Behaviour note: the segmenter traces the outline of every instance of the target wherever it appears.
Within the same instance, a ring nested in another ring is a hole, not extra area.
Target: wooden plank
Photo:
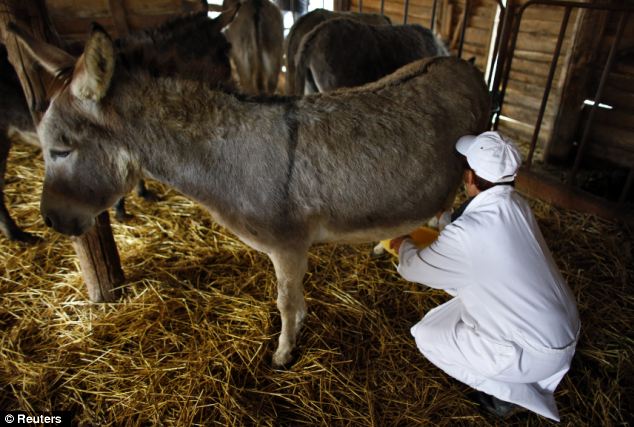
[[[117,37],[124,37],[129,34],[130,30],[126,17],[126,12],[125,8],[123,4],[123,0],[109,0],[110,9],[117,33]]]
[[[542,35],[527,33],[521,33],[517,40],[516,48],[522,50],[547,53],[552,54],[554,53],[557,41],[557,36]],[[564,39],[562,46],[562,52],[566,52],[570,47],[571,43],[569,39]]]
[[[550,64],[553,56],[553,51],[548,52],[546,53],[542,52],[538,52],[530,49],[522,49],[516,48],[514,55],[514,63],[516,59],[522,59],[534,62],[541,62],[545,63]]]
[[[111,17],[93,18],[67,17],[57,16],[52,18],[53,24],[64,40],[74,39],[85,40],[89,33],[92,23],[96,22],[102,26],[113,38],[117,31]]]
[[[618,146],[614,146],[606,144],[602,141],[592,141],[588,146],[588,151],[585,156],[587,156],[612,163],[621,167],[630,168],[634,167],[634,153],[631,151]]]
[[[543,35],[547,35],[557,37],[559,33],[561,25],[561,22],[557,21],[551,21],[540,19],[523,19],[520,26],[520,33]],[[572,32],[572,26],[569,22],[569,27],[566,32],[567,36]]]
[[[488,47],[485,47],[477,45],[473,45],[465,41],[463,48],[463,53],[462,58],[468,59],[474,56],[476,57],[476,61],[478,64],[485,65],[484,63],[486,60],[486,55],[488,51]],[[480,59],[480,61],[477,60]]]
[[[470,28],[484,29],[490,31],[493,25],[493,16],[471,16],[468,23]]]
[[[526,8],[522,16],[523,21],[524,20],[554,22],[560,23],[562,21],[564,14],[564,8],[555,6],[541,5],[533,5]]]
[[[110,11],[109,0],[47,0],[46,3],[51,17],[60,16],[70,17],[72,16],[82,18],[93,18],[110,16]]]
[[[630,92],[625,90],[621,90],[608,86],[606,86],[602,97],[601,102],[612,106],[616,108],[621,109],[634,110],[634,92]]]
[[[606,125],[602,123],[593,123],[592,127],[590,132],[594,141],[611,147],[618,148],[630,152],[630,156],[634,155],[634,133],[632,130],[624,128],[619,128]]]
[[[128,13],[127,18],[130,28],[134,31],[138,30],[157,26],[174,17],[174,14],[143,15]]]
[[[607,83],[609,87],[615,88],[617,89],[626,90],[630,92],[634,92],[634,72],[628,73],[624,71],[617,70],[611,72]],[[614,68],[618,70],[618,66]]]
[[[609,202],[604,199],[563,184],[555,180],[524,169],[520,169],[516,182],[516,188],[524,194],[530,197],[539,199],[549,204],[563,208],[593,214],[608,219],[613,220],[618,219],[630,224],[634,223],[634,216],[624,208],[620,208],[614,203]]]
[[[485,46],[488,50],[488,46],[490,45],[490,32],[491,31],[472,27],[467,27],[465,34],[465,40],[468,40],[471,44],[475,44]]]
[[[175,14],[180,13],[181,7],[180,0],[123,0],[123,5],[126,11],[131,14],[144,15],[156,15]]]
[[[609,127],[634,130],[634,111],[623,109],[614,109],[610,110],[602,109],[598,109],[595,114],[594,123],[598,124],[602,124]]]
[[[78,256],[84,280],[90,286],[87,286],[90,300],[94,302],[113,302],[119,299],[121,294],[118,286],[124,282],[124,278],[116,245],[110,228],[109,215],[107,211],[97,217],[96,224],[93,229],[81,236],[72,239],[74,248]]]

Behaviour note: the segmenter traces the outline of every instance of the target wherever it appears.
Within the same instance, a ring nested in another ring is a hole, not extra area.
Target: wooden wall
[[[470,5],[470,11],[466,18],[467,22],[465,41],[463,48],[463,57],[468,58],[475,57],[477,66],[484,72],[486,66],[497,4],[495,0],[471,0]],[[465,0],[439,0],[436,7],[435,30],[453,54],[457,53],[461,26],[465,10]],[[431,28],[431,21],[433,6],[433,0],[410,0],[408,8],[407,19],[408,24],[419,24],[427,28]],[[396,26],[404,23],[404,0],[384,0],[384,14],[388,16]],[[349,10],[358,11],[360,1],[364,12],[373,13],[381,13],[381,0],[351,0]]]
[[[518,142],[526,155],[535,130],[542,101],[564,14],[564,8],[552,6],[535,5],[527,8],[522,15],[521,22],[502,110],[502,116],[499,123],[499,130]],[[562,91],[568,74],[571,57],[571,47],[577,33],[580,15],[577,11],[573,11],[570,17],[555,71],[551,88],[548,95],[548,101],[539,133],[536,158],[540,159],[544,150],[551,138],[556,117],[558,113]]]
[[[96,22],[103,26],[113,37],[119,37],[138,29],[159,25],[167,19],[177,14],[202,8],[201,2],[197,0],[45,0],[52,21],[55,27],[64,40],[70,43],[83,42],[88,34],[92,22]]]
[[[619,166],[630,168],[634,168],[634,16],[630,15],[625,27],[625,31],[622,39],[617,48],[617,54],[611,71],[608,76],[601,102],[614,108],[611,109],[598,109],[591,127],[589,143],[589,154],[595,158],[606,160]],[[605,30],[600,45],[600,54],[595,62],[591,64],[592,84],[589,88],[589,99],[593,96],[596,90],[609,48],[613,44],[619,17],[613,13],[607,20]],[[584,113],[580,124],[584,125],[588,115]]]

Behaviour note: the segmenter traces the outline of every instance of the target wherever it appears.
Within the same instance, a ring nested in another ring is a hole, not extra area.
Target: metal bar
[[[630,168],[624,187],[621,193],[618,201],[618,205],[620,206],[624,204],[631,189],[634,182],[634,168]]]
[[[403,14],[404,14],[403,20],[403,24],[407,24],[408,14],[409,4],[409,0],[405,0],[404,3],[404,10]]]
[[[503,62],[504,69],[502,72],[502,88],[500,91],[500,109],[493,123],[493,129],[497,130],[504,103],[504,99],[512,65],[512,62],[519,33],[519,29],[523,12],[526,7],[522,7],[519,11],[511,34],[511,43],[508,50],[508,60]],[[510,14],[510,10],[506,12]]]
[[[566,7],[555,49],[548,76],[537,120],[531,142],[528,157],[524,167],[530,169],[536,145],[547,104],[558,61],[566,31],[571,11],[571,7]]]
[[[497,71],[499,67],[499,61],[498,54],[501,50],[500,47],[502,44],[501,36],[504,34],[507,26],[507,19],[508,15],[507,11],[505,7],[500,0],[498,0],[498,7],[500,7],[500,19],[503,25],[498,25],[497,32],[495,38],[495,42],[493,48],[494,49],[492,54],[493,60],[489,71],[489,75],[486,82],[493,88],[496,86],[491,86],[492,80],[494,77],[494,70],[496,70],[496,77],[500,74]]]
[[[362,13],[363,11],[363,0],[359,0],[359,12]]]
[[[464,19],[462,23],[461,33],[459,47],[457,56],[460,58],[462,57],[462,53],[463,49],[466,30],[467,24],[468,19],[471,5],[470,0],[466,0],[465,3],[465,15]]]
[[[384,15],[384,12],[385,0],[381,0],[380,9],[380,11],[381,15]]]
[[[622,38],[626,22],[630,14],[626,12],[627,13],[622,14],[618,24],[616,36],[613,44],[610,50],[606,64],[603,70],[598,88],[593,100],[595,102],[592,106],[585,126],[573,166],[568,176],[567,182],[572,184],[579,169],[584,152],[585,151],[590,130],[593,120],[602,96],[604,87],[615,57],[618,46]]]
[[[432,32],[434,31],[435,27],[435,19],[436,15],[437,5],[438,0],[434,0],[433,2],[431,19],[430,28]]]
[[[590,3],[584,3],[573,1],[542,0],[530,0],[522,5],[522,11],[528,7],[532,5],[540,4],[544,5],[553,6],[570,7],[588,9],[596,9],[612,11],[634,12],[634,6],[627,6],[610,4]]]
[[[529,0],[527,3],[523,4],[515,15],[516,19],[511,36],[511,44],[508,50],[508,59],[502,63],[504,69],[501,74],[502,76],[502,88],[500,91],[500,111],[491,125],[493,129],[497,129],[499,124],[499,120],[504,103],[504,99],[511,69],[512,62],[519,33],[519,28],[523,12],[529,7],[533,5],[540,4],[554,6],[572,7],[586,9],[592,9],[609,11],[630,12],[634,12],[634,6],[621,6],[587,3],[582,3],[567,1],[545,0]],[[506,12],[510,19],[512,2]],[[501,55],[507,55],[503,51]]]

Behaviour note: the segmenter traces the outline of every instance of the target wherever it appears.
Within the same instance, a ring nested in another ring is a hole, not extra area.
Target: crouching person
[[[418,348],[426,358],[449,375],[477,390],[479,403],[486,409],[502,417],[510,415],[520,406],[558,422],[559,418],[553,392],[569,368],[575,349],[580,326],[575,300],[556,265],[527,203],[514,189],[513,183],[522,159],[515,146],[496,132],[486,132],[478,136],[464,136],[456,144],[457,151],[467,158],[464,181],[469,200],[431,246],[419,250],[406,236],[390,241],[393,249],[399,252],[399,272],[405,279],[448,292],[454,298],[429,312],[411,330]]]

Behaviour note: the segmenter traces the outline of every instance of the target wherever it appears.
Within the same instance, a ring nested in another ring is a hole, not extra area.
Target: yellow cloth
[[[413,241],[417,247],[422,248],[429,246],[432,242],[436,240],[439,234],[438,230],[426,226],[422,226],[410,233],[410,237]],[[379,243],[390,253],[395,256],[398,256],[398,253],[393,250],[389,247],[390,239],[386,240],[383,240]]]

